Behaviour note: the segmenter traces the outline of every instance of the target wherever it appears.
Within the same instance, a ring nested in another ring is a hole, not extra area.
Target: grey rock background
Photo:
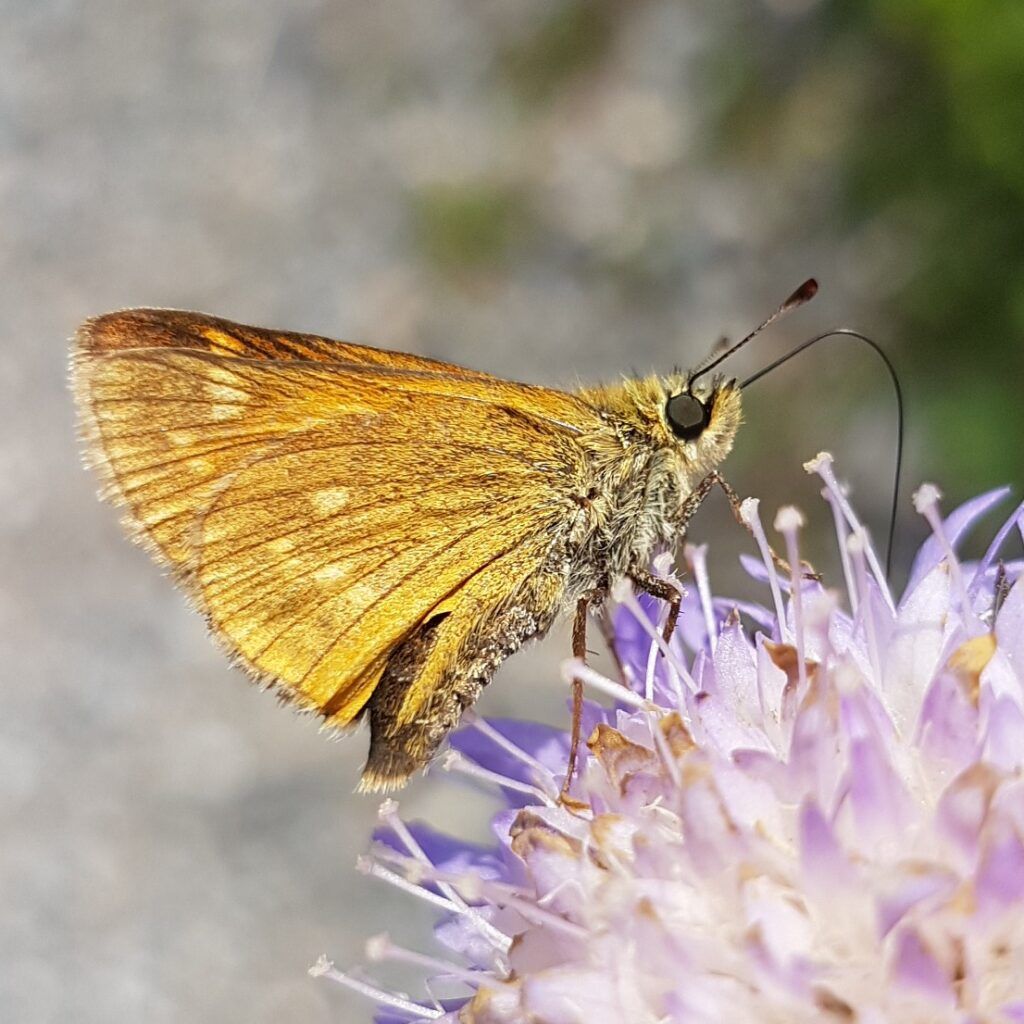
[[[706,75],[708,55],[723,45],[715,6],[662,0],[565,9],[541,0],[388,0],[378,3],[305,0],[7,0],[0,8],[0,687],[0,1020],[13,1022],[350,1021],[369,1019],[368,1005],[304,973],[321,951],[345,966],[360,959],[363,939],[385,929],[402,941],[425,942],[429,914],[352,870],[374,823],[375,801],[352,794],[366,736],[331,743],[229,670],[175,590],[121,535],[113,511],[94,500],[95,481],[80,469],[65,375],[67,338],[86,315],[136,304],[197,308],[242,320],[406,348],[523,379],[565,384],[697,360],[720,335],[738,336],[810,273],[823,280],[823,297],[745,359],[748,368],[815,329],[846,317],[865,327],[878,256],[832,226],[830,170],[814,145],[829,132],[828,112],[813,97],[775,141],[793,153],[770,177],[717,161],[708,142],[718,108]],[[868,478],[888,456],[888,395],[880,385],[860,392],[845,423],[814,405],[849,384],[850,365],[841,354],[815,366],[813,384],[755,395],[733,476],[744,493],[813,504],[798,463],[823,446],[845,442],[842,470]],[[481,704],[485,712],[566,720],[556,662],[569,651],[565,629],[508,664]],[[434,776],[402,795],[403,810],[469,836],[485,836],[488,798]],[[744,545],[718,507],[702,517],[702,534],[733,552]],[[781,451],[775,423],[805,422],[807,443]]]

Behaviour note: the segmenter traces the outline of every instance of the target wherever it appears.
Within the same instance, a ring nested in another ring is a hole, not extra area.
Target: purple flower
[[[1022,504],[977,564],[962,564],[953,552],[958,537],[1007,492],[984,495],[941,520],[935,487],[921,487],[914,502],[932,529],[901,598],[893,597],[865,534],[822,454],[806,467],[822,477],[838,533],[845,595],[804,577],[779,578],[753,500],[743,506],[763,558],[747,567],[767,586],[768,608],[713,599],[702,548],[686,550],[693,581],[678,632],[667,647],[659,640],[656,605],[622,591],[614,628],[624,679],[616,682],[571,662],[564,669],[615,702],[614,707],[587,706],[588,751],[568,805],[557,799],[568,748],[565,736],[536,725],[475,720],[455,738],[447,764],[499,786],[507,806],[493,821],[497,846],[485,851],[403,823],[392,801],[381,807],[381,833],[363,868],[439,908],[439,957],[398,948],[381,936],[368,944],[368,959],[416,963],[430,976],[430,1000],[394,996],[323,961],[313,970],[368,993],[382,1005],[378,1021],[434,1020],[462,1024],[720,1024],[1024,1022],[1024,586],[1021,563],[998,563],[1000,547],[1024,525]],[[798,566],[799,512],[784,508],[775,520],[790,565]]]

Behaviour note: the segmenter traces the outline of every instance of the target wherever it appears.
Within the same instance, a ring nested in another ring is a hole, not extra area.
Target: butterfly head
[[[663,381],[661,408],[657,410],[659,432],[684,465],[688,475],[701,476],[720,464],[730,452],[742,418],[741,391],[736,381],[717,376],[709,381],[691,383],[691,379],[681,374],[674,374]]]
[[[594,389],[586,396],[618,425],[626,439],[652,446],[663,453],[678,474],[691,480],[698,479],[719,465],[729,453],[742,419],[740,387],[735,380],[717,376],[692,383],[689,375],[677,372],[666,377],[654,376],[627,380],[617,387]]]

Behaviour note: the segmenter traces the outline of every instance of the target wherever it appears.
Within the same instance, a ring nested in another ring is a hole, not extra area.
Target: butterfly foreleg
[[[754,532],[743,515],[741,499],[733,487],[716,470],[709,473],[701,480],[683,503],[677,521],[681,532],[685,533],[685,529],[712,489],[717,486],[724,492],[735,521],[754,537]],[[788,577],[791,573],[790,565],[769,546],[768,551],[776,569]],[[819,576],[808,566],[804,566],[804,577],[818,580]]]

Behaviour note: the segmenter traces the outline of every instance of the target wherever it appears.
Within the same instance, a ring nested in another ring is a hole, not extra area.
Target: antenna
[[[714,352],[708,357],[710,361],[692,371],[688,383],[688,390],[698,378],[704,375],[735,353],[770,325],[812,299],[818,291],[818,283],[812,278],[807,280],[786,299],[774,312],[752,331],[739,341],[717,356]]]
[[[742,382],[741,389],[745,390],[749,385],[763,377],[805,350],[822,341],[832,337],[851,337],[871,347],[883,361],[894,386],[897,405],[897,450],[894,475],[893,494],[889,525],[886,560],[886,577],[891,574],[892,557],[900,488],[904,445],[904,407],[903,394],[899,379],[893,364],[883,349],[872,339],[852,329],[838,327],[803,342]],[[779,312],[786,310],[784,305]],[[776,313],[769,321],[780,314]]]

